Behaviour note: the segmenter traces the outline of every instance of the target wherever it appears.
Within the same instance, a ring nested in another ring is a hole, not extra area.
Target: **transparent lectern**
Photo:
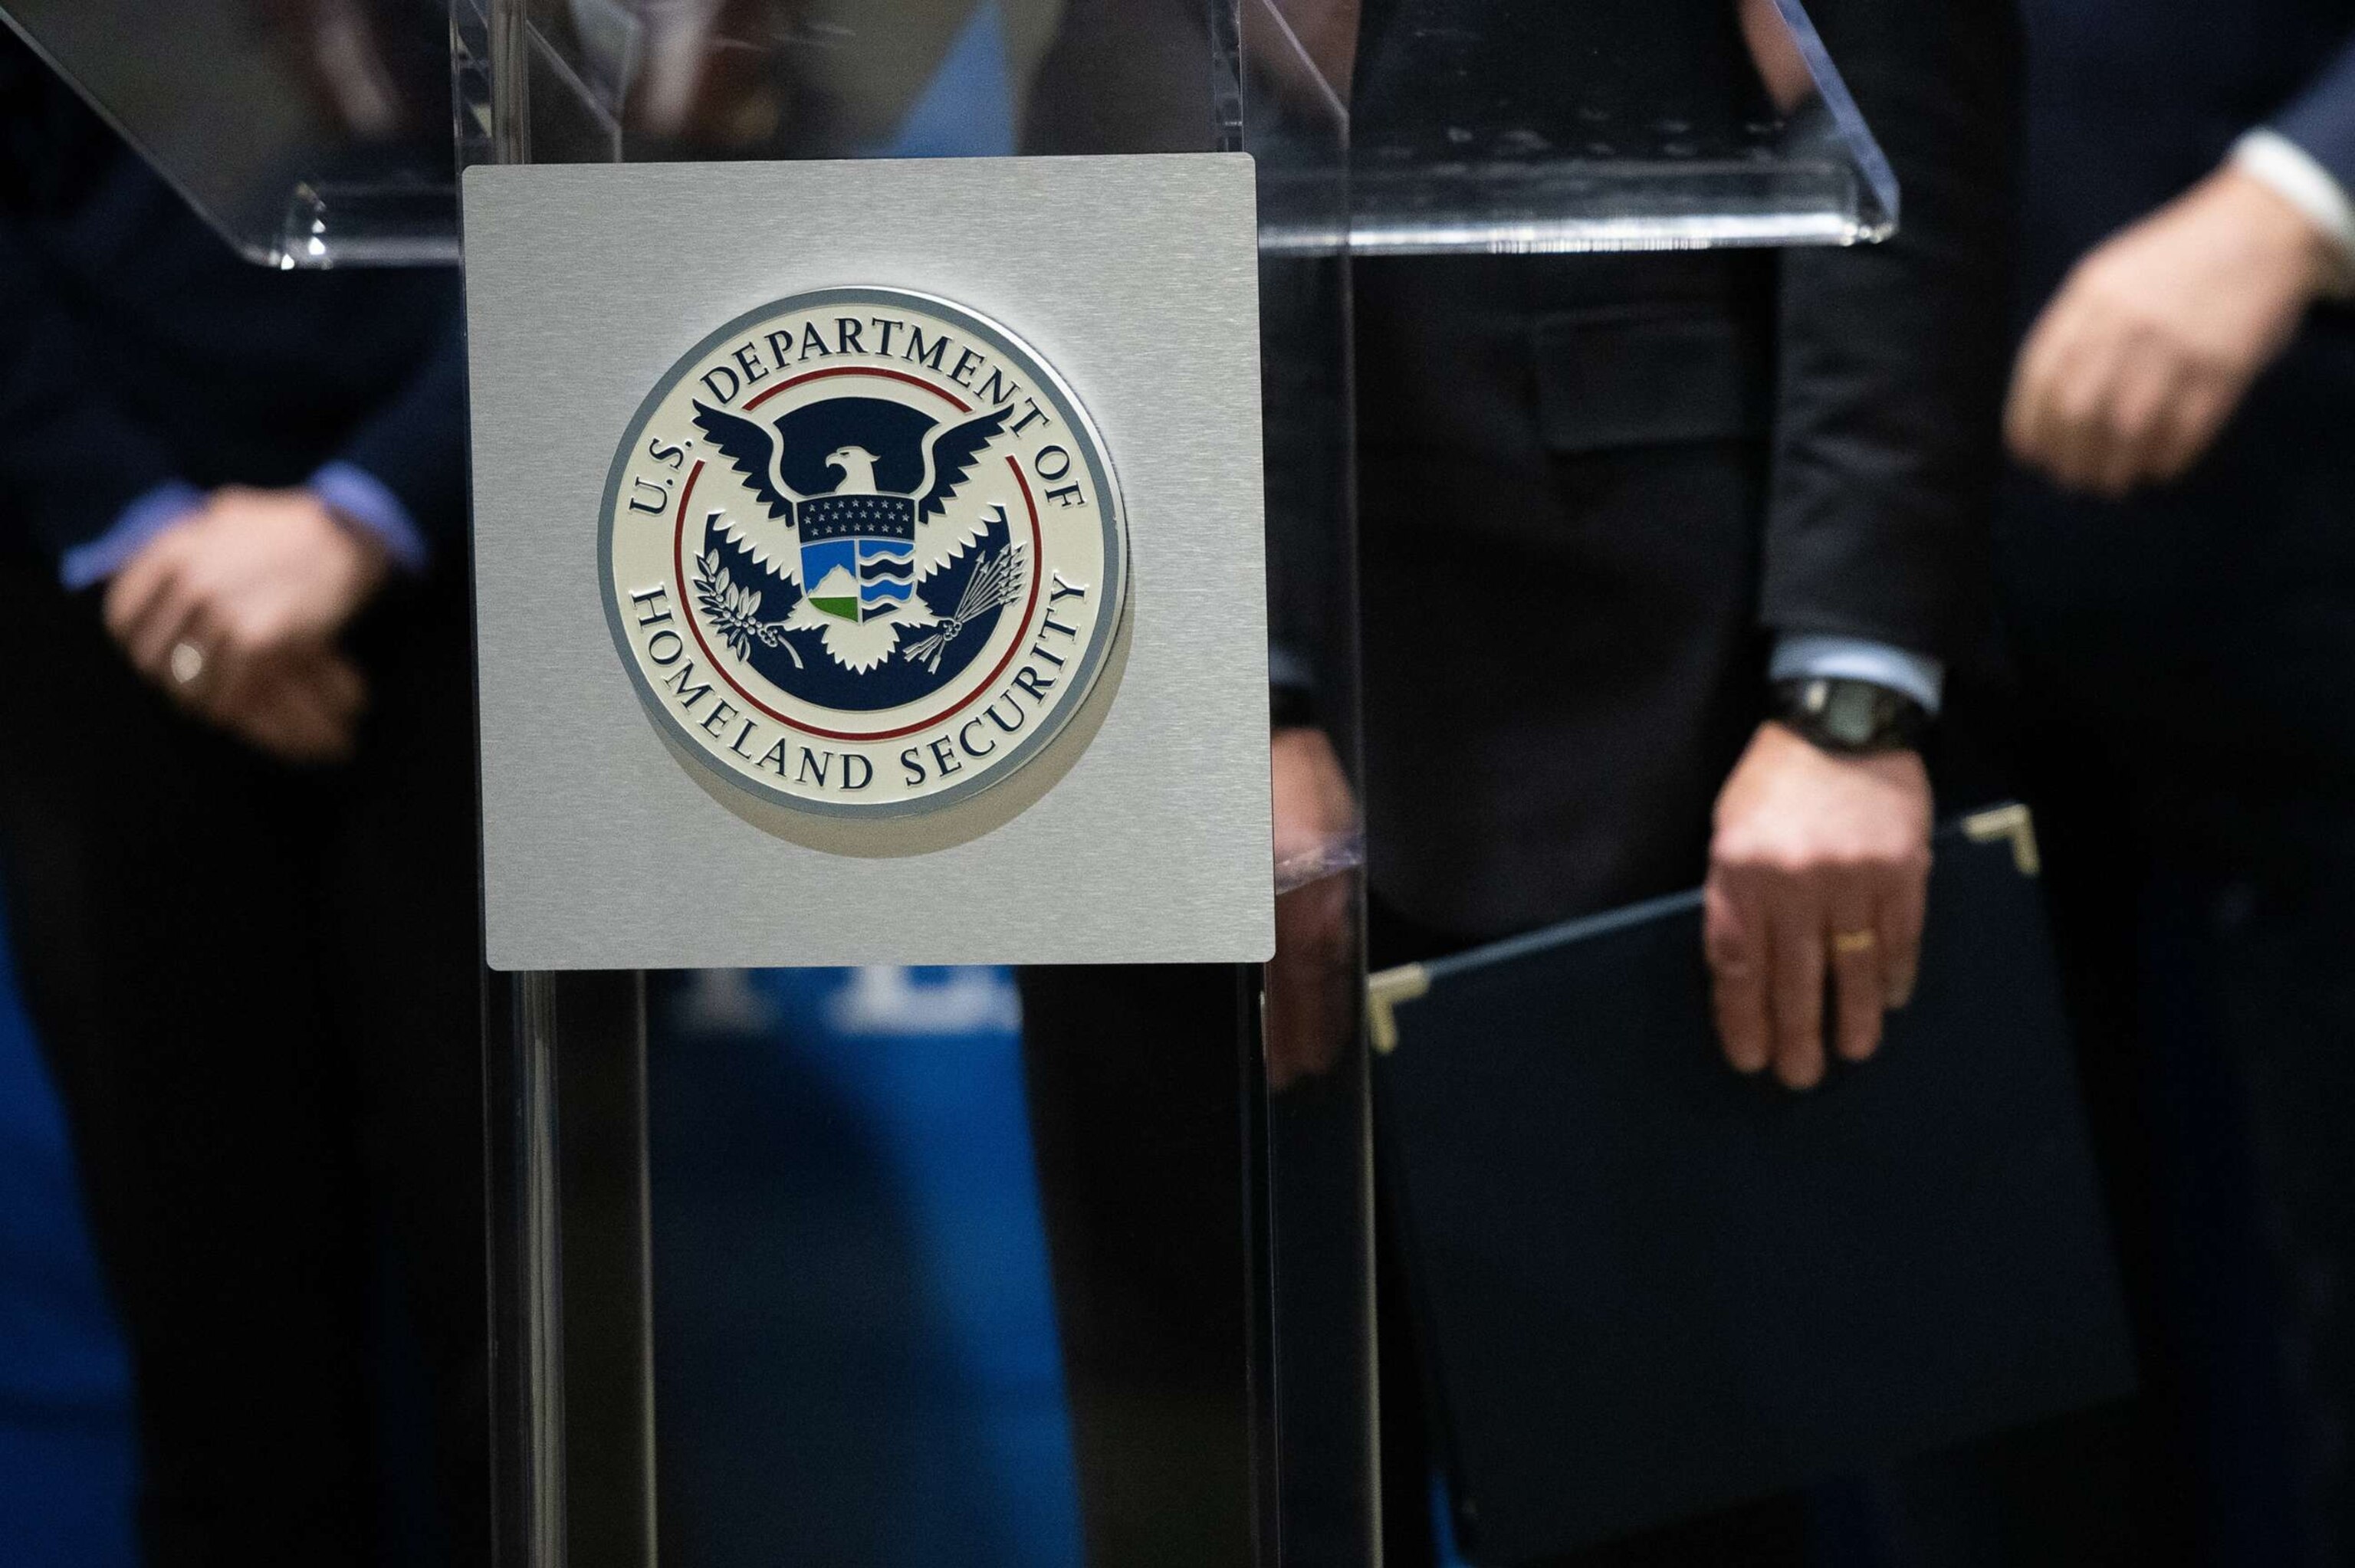
[[[486,972],[484,1007],[497,1560],[509,1563],[1365,1563],[1380,1560],[1370,1117],[1362,1018],[1362,842],[1344,803],[1275,838],[1272,963],[1040,969],[1023,975],[1019,1090],[984,1127],[965,1102],[940,1100],[924,1139],[997,1139],[1036,1175],[1009,1191],[1037,1213],[1014,1227],[911,1241],[891,1202],[828,1203],[830,1171],[865,1158],[849,1080],[869,1071],[938,1078],[946,1065],[839,1052],[826,1073],[752,1084],[760,1062],[711,1045],[766,1016],[759,979],[741,972]],[[470,164],[1246,154],[1256,161],[1272,715],[1284,729],[1321,731],[1352,781],[1357,747],[1349,257],[1870,242],[1896,222],[1896,185],[1796,0],[1701,0],[1538,7],[1467,0],[339,0],[248,6],[230,0],[5,0],[5,14],[251,261],[276,268],[460,264],[457,172]],[[1024,1375],[1030,1420],[894,1432],[890,1415],[956,1375],[922,1342],[873,1330],[924,1297],[936,1324],[997,1332],[988,1284],[1020,1277],[1050,1303],[1055,1351]],[[935,973],[921,984],[1010,1019],[1010,996]],[[755,1095],[794,1097],[806,1114],[768,1124],[731,1114]],[[930,1266],[950,1245],[975,1255],[946,1293]],[[875,970],[857,995],[907,995],[906,976]],[[924,964],[921,941],[878,959]]]

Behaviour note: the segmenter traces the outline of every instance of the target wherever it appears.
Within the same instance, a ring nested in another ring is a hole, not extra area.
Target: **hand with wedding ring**
[[[367,692],[360,673],[336,646],[336,636],[385,579],[387,554],[372,535],[342,523],[311,493],[224,487],[203,508],[151,540],[107,585],[103,606],[105,623],[133,665],[183,705],[265,750],[293,762],[325,762],[349,755]]]
[[[1704,950],[1713,976],[1716,1021],[1728,1061],[1745,1074],[1767,1069],[1795,1090],[1815,1086],[1826,1072],[1825,1005],[1828,980],[1835,1001],[1834,1049],[1846,1061],[1864,1061],[1880,1044],[1885,1009],[1904,1005],[1913,989],[1930,867],[1931,790],[1923,760],[1912,750],[1847,758],[1825,752],[1779,723],[1763,725],[1720,794],[1704,903]]]

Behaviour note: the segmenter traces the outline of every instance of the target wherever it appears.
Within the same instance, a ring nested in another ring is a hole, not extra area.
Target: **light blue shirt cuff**
[[[1861,680],[1904,694],[1934,715],[1940,709],[1945,669],[1941,661],[1874,641],[1844,636],[1806,634],[1783,636],[1776,643],[1769,667],[1770,680],[1826,678]]]
[[[2233,145],[2227,160],[2240,171],[2264,184],[2303,214],[2333,245],[2334,256],[2332,293],[2342,300],[2355,294],[2355,201],[2328,168],[2295,142],[2270,128],[2259,127],[2243,135]]]
[[[68,591],[79,591],[110,578],[158,535],[206,504],[206,494],[186,482],[175,481],[155,486],[125,507],[110,528],[96,538],[66,551],[61,559],[59,577]]]
[[[424,570],[432,553],[410,513],[393,493],[373,475],[350,463],[336,460],[322,466],[306,481],[306,487],[341,518],[377,537],[396,565],[413,574]]]

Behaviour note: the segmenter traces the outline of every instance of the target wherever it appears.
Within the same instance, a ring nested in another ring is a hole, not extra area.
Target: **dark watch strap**
[[[1839,755],[1855,756],[1918,748],[1930,725],[1930,713],[1909,694],[1868,681],[1840,677],[1806,677],[1773,682],[1770,691],[1769,715],[1820,748]]]

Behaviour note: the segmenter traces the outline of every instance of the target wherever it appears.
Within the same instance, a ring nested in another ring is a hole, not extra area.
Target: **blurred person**
[[[1359,260],[1358,276],[1369,823],[1376,906],[1433,944],[1465,946],[1707,881],[1708,938],[1722,1045],[1732,1066],[1806,1089],[1835,1061],[1870,1055],[1886,1010],[1910,993],[1929,864],[1931,783],[1918,747],[1943,701],[1946,667],[1981,637],[1999,356],[1992,344],[2006,244],[2008,32],[1998,5],[1939,7],[1909,23],[1837,3],[1812,11],[1899,177],[1904,219],[1884,244],[1764,254]],[[1702,8],[1728,35],[1714,50],[1660,42],[1700,17],[1636,4],[1581,15],[1578,29],[1653,43],[1736,102],[1761,75],[1782,110],[1825,114],[1769,4]],[[1433,552],[1443,544],[1480,585],[1540,594],[1543,613],[1500,609],[1462,636],[1431,634]],[[1837,736],[1855,703],[1856,740]]]
[[[1929,874],[1934,797],[1924,753],[1952,667],[1985,642],[1987,532],[1996,481],[2018,37],[2008,3],[1898,6],[1823,0],[1807,9],[1899,181],[1902,221],[1881,245],[1678,256],[1360,260],[1357,270],[1370,960],[1380,969],[1705,883],[1704,933],[1721,1046],[1731,1067],[1803,1091],[1876,1050],[1886,1013],[1912,992]],[[1705,48],[1702,11],[1630,4],[1564,13],[1564,37],[1611,37],[1613,59],[1662,58],[1720,73],[1726,95],[1767,93],[1798,134],[1827,111],[1771,5],[1714,9],[1722,37]],[[1428,1457],[1401,1280],[1384,1280],[1384,1518],[1390,1563],[1429,1563]],[[1579,1563],[1796,1563],[1807,1551],[1805,1506],[1790,1497],[1738,1508],[1562,1558]],[[1414,59],[1359,58],[1360,121],[1371,93],[1416,91]],[[1369,40],[1409,0],[1368,6]]]
[[[1885,1012],[1909,992],[1927,881],[1933,798],[1923,750],[1947,670],[1985,637],[1985,538],[1998,453],[2016,36],[2006,3],[1900,8],[1829,0],[1810,8],[1903,189],[1904,224],[1883,246],[1641,257],[1405,259],[1355,262],[1367,842],[1376,966],[1423,957],[1709,881],[1709,952],[1731,1066],[1802,1090],[1876,1048]],[[1251,1003],[1223,970],[1028,971],[1026,1047],[1094,1563],[1220,1563],[1202,1499],[1245,1477],[1241,1434],[1213,1399],[1246,1363],[1237,1209],[1246,1195],[1218,1162],[1237,1125],[1236,1064],[1220,1049]],[[1822,133],[1809,77],[1770,5],[1648,0],[1497,18],[1566,101],[1624,103],[1632,60],[1700,101],[1789,111],[1795,134]],[[1310,885],[1280,898],[1265,1021],[1269,1088],[1314,1097],[1350,1013],[1304,1003],[1305,970],[1355,957],[1348,901]],[[1347,92],[1354,37],[1357,129],[1426,111],[1427,59],[1400,4],[1302,3],[1280,8],[1330,83]],[[1307,863],[1353,828],[1358,807],[1314,688],[1277,661],[1271,714],[1277,857]],[[1386,1561],[1431,1563],[1430,1460],[1403,1294],[1384,1280],[1381,1389]],[[1783,1563],[1805,1552],[1805,1510],[1788,1498],[1646,1535],[1575,1563]],[[1287,632],[1286,531],[1312,512],[1284,457],[1313,425],[1314,369],[1269,354],[1271,620]],[[1046,106],[1060,123],[1098,130],[1158,77],[1133,64],[1135,95],[1072,96]],[[1073,7],[1065,40],[1091,37],[1105,14],[1159,16],[1141,4]],[[1124,33],[1129,54],[1158,63],[1184,46],[1175,20],[1156,50]],[[1302,281],[1263,263],[1263,302]],[[1312,657],[1350,642],[1331,627],[1305,639]]]
[[[246,264],[16,38],[0,32],[0,858],[27,1000],[71,1122],[97,1249],[130,1341],[141,1433],[141,1532],[149,1563],[363,1563],[378,1557],[374,1303],[404,1300],[434,1387],[445,1543],[452,1561],[488,1561],[479,1008],[464,531],[464,370],[453,272],[281,273]],[[399,1298],[371,1285],[388,1255]]]
[[[2019,298],[2024,319],[2005,428],[2021,468],[1998,525],[1998,567],[2062,943],[2087,1019],[2088,1080],[2138,1307],[2146,1391],[2135,1540],[2063,1552],[2072,1562],[2346,1563],[2355,1548],[2355,5],[2341,0],[2077,4],[2028,0],[2028,143]]]

